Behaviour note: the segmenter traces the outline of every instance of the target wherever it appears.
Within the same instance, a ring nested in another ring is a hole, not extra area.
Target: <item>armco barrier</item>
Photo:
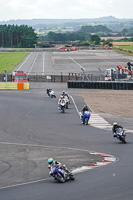
[[[23,83],[22,82],[23,86],[21,84],[21,88],[20,85],[18,83],[10,82],[0,82],[0,90],[21,90],[19,89],[24,90],[29,90],[29,83]]]
[[[67,86],[68,84],[68,88],[81,88],[86,89],[84,88],[89,89],[107,89],[122,90],[133,90],[133,82],[126,82],[110,81],[84,81],[85,82],[81,81],[68,81]]]

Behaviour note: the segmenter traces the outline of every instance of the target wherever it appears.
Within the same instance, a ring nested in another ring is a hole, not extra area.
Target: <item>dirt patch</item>
[[[87,93],[80,94],[85,101],[91,108],[94,112],[99,113],[103,113],[110,114],[116,116],[120,116],[124,117],[131,118],[133,117],[133,91],[129,91],[123,90],[125,91],[105,90],[96,90],[98,91],[94,91]]]
[[[80,94],[80,95],[84,100],[88,106],[92,109],[92,111],[104,117],[108,122],[112,124],[115,120],[116,121],[125,127],[129,129],[133,129],[133,125],[132,120],[133,122],[133,91],[127,90],[94,90],[96,91],[91,91]]]

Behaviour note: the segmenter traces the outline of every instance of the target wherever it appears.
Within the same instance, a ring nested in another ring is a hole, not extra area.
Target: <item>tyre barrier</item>
[[[75,88],[90,89],[106,89],[121,90],[133,90],[133,82],[126,82],[110,81],[83,81],[85,82],[81,81],[68,81],[67,84],[68,88]]]

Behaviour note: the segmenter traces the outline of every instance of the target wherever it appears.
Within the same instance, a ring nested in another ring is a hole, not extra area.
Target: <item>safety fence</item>
[[[133,82],[126,82],[110,81],[83,81],[85,82],[79,81],[68,81],[68,88],[75,88],[90,89],[107,89],[122,90],[133,90]]]
[[[82,74],[80,73],[71,73],[65,74],[61,73],[56,75],[56,74],[49,75],[45,75],[32,73],[30,74],[28,74],[27,77],[29,82],[68,82],[69,80],[78,81],[82,81]],[[100,76],[96,76],[95,74],[95,76],[92,74],[87,74],[88,79],[91,81],[96,81],[100,80]],[[5,82],[5,74],[0,74],[0,82]],[[9,74],[7,76],[7,81],[10,82],[12,81],[12,76],[13,75]]]

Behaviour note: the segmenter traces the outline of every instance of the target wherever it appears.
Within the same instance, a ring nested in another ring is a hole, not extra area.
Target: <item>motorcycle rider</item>
[[[47,90],[47,95],[49,95],[49,88],[47,88],[47,89],[46,92]]]
[[[47,91],[47,95],[50,96],[50,91],[53,89],[48,88]]]
[[[71,174],[71,172],[67,169],[65,165],[62,165],[59,161],[52,159],[54,158],[49,158],[48,161],[48,165],[49,163],[48,167],[51,171],[51,167],[53,167],[53,166],[59,169],[60,167],[60,169],[64,169],[67,174]]]
[[[83,116],[85,111],[89,111],[89,107],[87,105],[83,105],[85,106],[83,107],[81,113],[82,111],[82,114]]]
[[[117,128],[122,128],[123,130],[123,127],[117,124],[119,123],[115,122],[114,121],[112,129],[113,135],[113,137],[117,137],[117,136],[116,132]]]
[[[63,97],[66,93],[63,89],[62,94]]]
[[[64,96],[63,94],[66,104],[66,108],[68,108],[69,98],[68,94],[67,93],[66,91],[64,94]]]
[[[65,96],[60,96],[59,100],[58,101],[58,108],[62,107],[61,106],[61,104],[66,104],[64,97]]]
[[[84,125],[85,123],[85,116],[84,115],[85,111],[90,111],[89,107],[87,105],[83,105],[85,106],[82,108],[81,114],[82,112],[81,118],[83,122]],[[89,116],[89,118],[90,118],[90,117]]]

